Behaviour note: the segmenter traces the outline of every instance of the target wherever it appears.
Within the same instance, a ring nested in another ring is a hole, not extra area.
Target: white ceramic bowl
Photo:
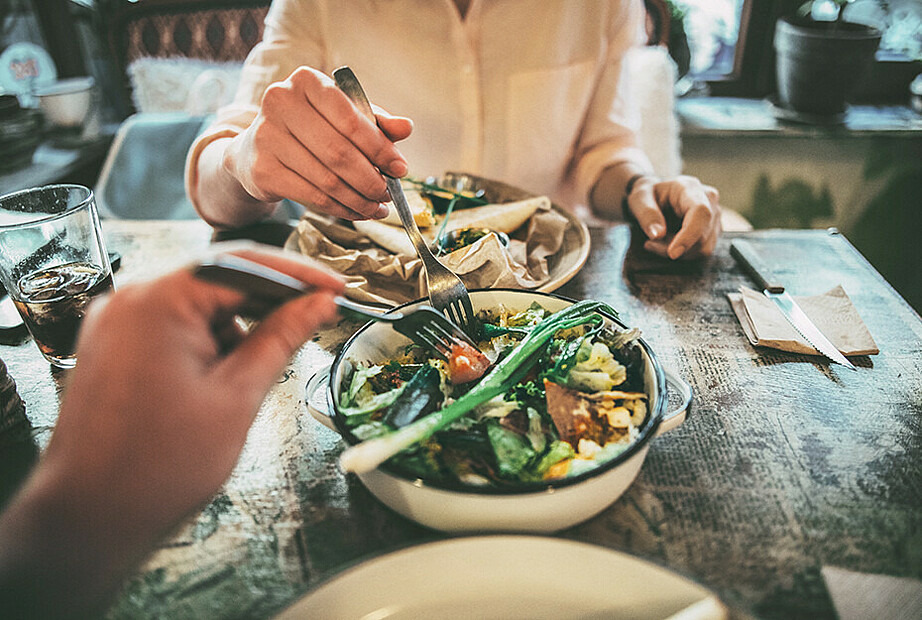
[[[520,485],[513,488],[476,487],[468,485],[436,483],[407,477],[385,464],[370,472],[358,475],[362,482],[379,500],[402,515],[423,525],[446,532],[552,532],[575,525],[596,515],[620,497],[634,480],[645,458],[651,440],[658,434],[681,424],[692,399],[692,388],[684,381],[663,370],[647,342],[639,340],[645,362],[645,379],[649,413],[636,441],[617,457],[579,475],[551,481]],[[338,432],[351,444],[358,442],[335,412],[344,375],[351,361],[388,359],[409,341],[384,323],[367,323],[346,343],[330,367],[318,373],[308,381],[306,403],[311,414],[319,421]],[[475,311],[503,306],[522,311],[535,301],[551,311],[557,311],[575,302],[557,295],[519,290],[493,289],[470,292]],[[681,395],[681,404],[674,411],[668,411],[667,382]],[[327,412],[316,408],[314,394],[325,387]],[[428,300],[418,300],[400,308],[414,307]],[[624,326],[612,317],[608,321]]]
[[[92,97],[94,82],[93,77],[76,77],[63,79],[41,87],[36,90],[35,94],[38,98],[40,107],[44,114],[47,121],[54,126],[62,128],[72,128],[82,126],[88,116],[92,103]]]

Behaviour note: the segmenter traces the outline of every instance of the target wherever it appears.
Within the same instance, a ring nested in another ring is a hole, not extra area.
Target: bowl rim
[[[379,471],[419,488],[428,488],[471,495],[492,496],[516,496],[548,493],[578,484],[605,474],[645,450],[649,441],[656,435],[668,405],[668,393],[664,369],[650,346],[642,337],[637,340],[647,356],[656,378],[656,409],[648,412],[648,417],[636,440],[623,451],[609,460],[577,475],[545,481],[523,482],[508,487],[478,486],[452,481],[435,481],[409,476],[386,461],[374,471]],[[354,344],[375,322],[369,321],[363,325],[343,344],[332,362],[326,388],[327,404],[331,419],[342,438],[351,446],[361,442],[346,425],[336,406],[333,390],[333,379],[337,369],[346,361],[346,356]],[[554,298],[572,304],[578,302],[574,298],[555,293],[509,288],[470,289],[470,293],[495,292]],[[598,310],[603,316],[624,329],[628,329],[627,325],[604,310]],[[408,306],[427,302],[425,297],[395,307],[391,310],[396,311]]]
[[[83,94],[92,90],[95,86],[95,79],[91,76],[78,76],[76,77],[62,78],[37,87],[34,92],[35,96],[41,98],[48,98],[68,95]]]

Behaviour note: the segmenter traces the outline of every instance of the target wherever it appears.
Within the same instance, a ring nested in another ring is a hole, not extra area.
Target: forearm
[[[155,539],[139,524],[101,496],[107,492],[101,488],[88,494],[83,486],[67,480],[71,476],[40,464],[37,470],[0,518],[0,608],[14,618],[80,618],[101,616],[125,579],[152,549]]]
[[[641,164],[630,161],[625,161],[608,167],[602,170],[590,193],[590,206],[597,215],[610,219],[618,220],[623,219],[622,202],[626,194],[627,185],[632,178],[639,174],[653,176],[646,167]]]
[[[231,228],[250,224],[264,219],[272,214],[278,205],[278,202],[269,203],[258,200],[249,194],[237,179],[224,166],[225,151],[233,138],[218,138],[210,143],[202,150],[196,163],[197,169],[194,191],[195,197],[195,206],[202,219],[216,228]]]

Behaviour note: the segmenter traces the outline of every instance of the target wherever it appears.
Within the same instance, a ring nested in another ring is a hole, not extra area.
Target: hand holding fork
[[[432,307],[444,313],[454,322],[459,325],[470,335],[476,333],[476,321],[468,291],[459,277],[443,265],[432,253],[418,228],[408,205],[399,179],[384,175],[390,195],[403,225],[423,264],[426,275],[429,300]],[[333,71],[333,76],[338,86],[372,123],[376,123],[373,111],[361,85],[350,68],[342,67]]]

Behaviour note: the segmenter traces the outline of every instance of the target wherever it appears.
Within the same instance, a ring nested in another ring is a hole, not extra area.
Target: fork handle
[[[427,269],[437,261],[420,232],[408,204],[399,179],[390,176],[382,173],[397,213],[407,233],[417,252]],[[363,88],[352,70],[345,65],[333,71],[334,80],[339,88],[373,124],[377,124],[376,118]]]
[[[296,297],[310,293],[314,288],[289,275],[254,261],[230,254],[219,254],[196,265],[194,272],[196,277],[232,288],[247,295],[249,299],[246,310],[255,315],[263,315],[285,302]],[[395,312],[385,313],[338,295],[333,299],[337,306],[346,311],[367,320],[393,322],[403,317],[403,313]]]
[[[364,305],[352,301],[342,296],[336,296],[334,300],[338,307],[363,319],[393,323],[405,316],[402,313],[394,311],[390,312],[381,312]]]

